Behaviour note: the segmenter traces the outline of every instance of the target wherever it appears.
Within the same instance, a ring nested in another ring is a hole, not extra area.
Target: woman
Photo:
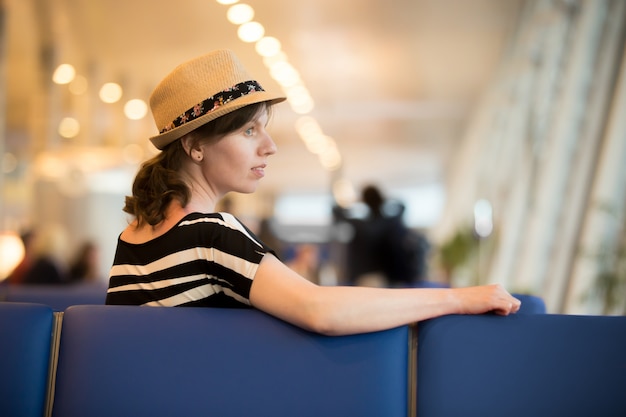
[[[219,50],[180,65],[157,86],[150,99],[151,109],[160,134],[150,140],[161,152],[143,164],[134,181],[132,195],[127,198],[124,210],[136,218],[119,237],[107,295],[107,304],[124,304],[166,306],[254,307],[307,330],[330,335],[342,335],[382,330],[446,314],[477,314],[491,311],[504,315],[516,312],[521,304],[499,285],[453,289],[385,289],[353,287],[323,287],[314,284],[290,269],[275,256],[272,251],[231,214],[214,212],[217,202],[228,192],[253,193],[265,174],[268,158],[278,150],[266,130],[271,106],[285,99],[281,96],[265,91],[246,71],[231,51]]]

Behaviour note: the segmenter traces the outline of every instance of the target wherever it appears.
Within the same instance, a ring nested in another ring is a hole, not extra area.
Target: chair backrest
[[[402,327],[382,332],[341,337],[327,337],[307,332],[253,309],[165,308],[118,306],[77,306],[68,308],[64,314],[56,379],[56,387],[53,417],[86,416],[208,416],[337,416],[407,416],[408,390],[409,327]]]
[[[73,305],[82,305],[87,304],[100,305],[104,305],[106,296],[106,286],[95,284],[42,285],[36,284],[30,285],[10,285],[5,287],[3,299],[6,301],[17,302],[37,303],[47,305],[57,312],[62,312],[69,307]]]
[[[54,317],[54,313],[49,307],[42,305],[22,303],[0,302],[0,416],[23,417],[42,417],[46,408],[47,391]]]
[[[450,288],[450,285],[446,283],[434,281],[422,280],[421,280],[414,282],[411,286],[411,287],[418,288]]]
[[[524,314],[502,317],[493,315],[471,316],[447,316],[423,322],[418,325],[417,415],[421,417],[491,417],[565,416],[572,417],[604,416],[626,416],[626,317],[611,317],[538,314]]]
[[[534,295],[513,293],[513,296],[519,299],[522,303],[518,314],[547,314],[547,309],[543,298]]]

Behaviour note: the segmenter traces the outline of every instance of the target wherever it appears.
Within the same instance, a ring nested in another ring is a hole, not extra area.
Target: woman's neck
[[[182,219],[188,214],[194,211],[189,206],[183,207],[178,200],[173,200],[168,206],[165,211],[165,219],[156,225],[152,226],[146,223],[138,226],[136,221],[130,224],[122,233],[120,237],[123,241],[135,244],[144,243],[154,239],[164,234],[174,227]]]

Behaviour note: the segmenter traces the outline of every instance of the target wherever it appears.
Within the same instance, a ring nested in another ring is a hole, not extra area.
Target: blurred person
[[[293,256],[286,263],[287,266],[303,277],[314,283],[319,283],[320,279],[320,258],[319,249],[317,245],[309,243],[301,243],[295,245],[293,249]]]
[[[284,256],[285,246],[284,242],[281,240],[275,231],[275,221],[273,217],[262,217],[259,222],[257,229],[258,229],[256,234],[260,240],[264,242],[268,247],[272,248],[273,253],[280,258],[280,257]]]
[[[332,208],[336,221],[348,223],[352,230],[352,236],[347,244],[346,265],[348,282],[353,285],[381,287],[391,286],[395,287],[410,286],[419,279],[424,279],[427,247],[427,242],[422,236],[406,226],[403,219],[405,208],[402,203],[386,199],[379,187],[371,184],[363,187],[361,191],[361,200],[367,208],[367,214],[361,218],[350,215],[349,211],[337,205]]]
[[[71,282],[96,282],[100,280],[99,265],[99,248],[93,241],[85,241],[78,249],[73,259],[70,264],[69,273],[69,278]]]
[[[499,285],[450,289],[382,288],[319,286],[298,274],[280,261],[273,251],[232,214],[215,211],[217,202],[229,192],[253,193],[265,175],[270,157],[278,151],[276,145],[266,130],[272,106],[284,100],[282,96],[266,90],[249,74],[230,50],[218,50],[181,64],[162,80],[151,95],[150,106],[159,133],[150,140],[161,152],[142,164],[132,185],[132,195],[127,196],[124,210],[135,218],[120,234],[110,275],[106,304],[158,306],[189,306],[255,308],[307,330],[330,335],[343,335],[383,330],[446,314],[478,314],[488,312],[507,315],[518,311],[520,303]]]
[[[65,252],[67,245],[67,236],[65,230],[59,225],[49,225],[39,230],[33,243],[34,256],[32,264],[26,273],[23,280],[23,284],[65,284],[69,282]]]

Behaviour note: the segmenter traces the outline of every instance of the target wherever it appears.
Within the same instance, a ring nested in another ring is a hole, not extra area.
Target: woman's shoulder
[[[209,213],[193,212],[184,216],[175,226],[188,226],[198,224],[215,224],[238,227],[243,224],[232,214],[224,212],[213,212]]]
[[[192,213],[178,213],[175,215],[170,215],[162,222],[154,226],[147,224],[138,225],[137,220],[130,223],[122,232],[119,237],[120,241],[125,243],[138,245],[148,243],[164,237],[170,233],[184,222],[192,222],[200,220],[206,216],[210,216],[210,214]]]

